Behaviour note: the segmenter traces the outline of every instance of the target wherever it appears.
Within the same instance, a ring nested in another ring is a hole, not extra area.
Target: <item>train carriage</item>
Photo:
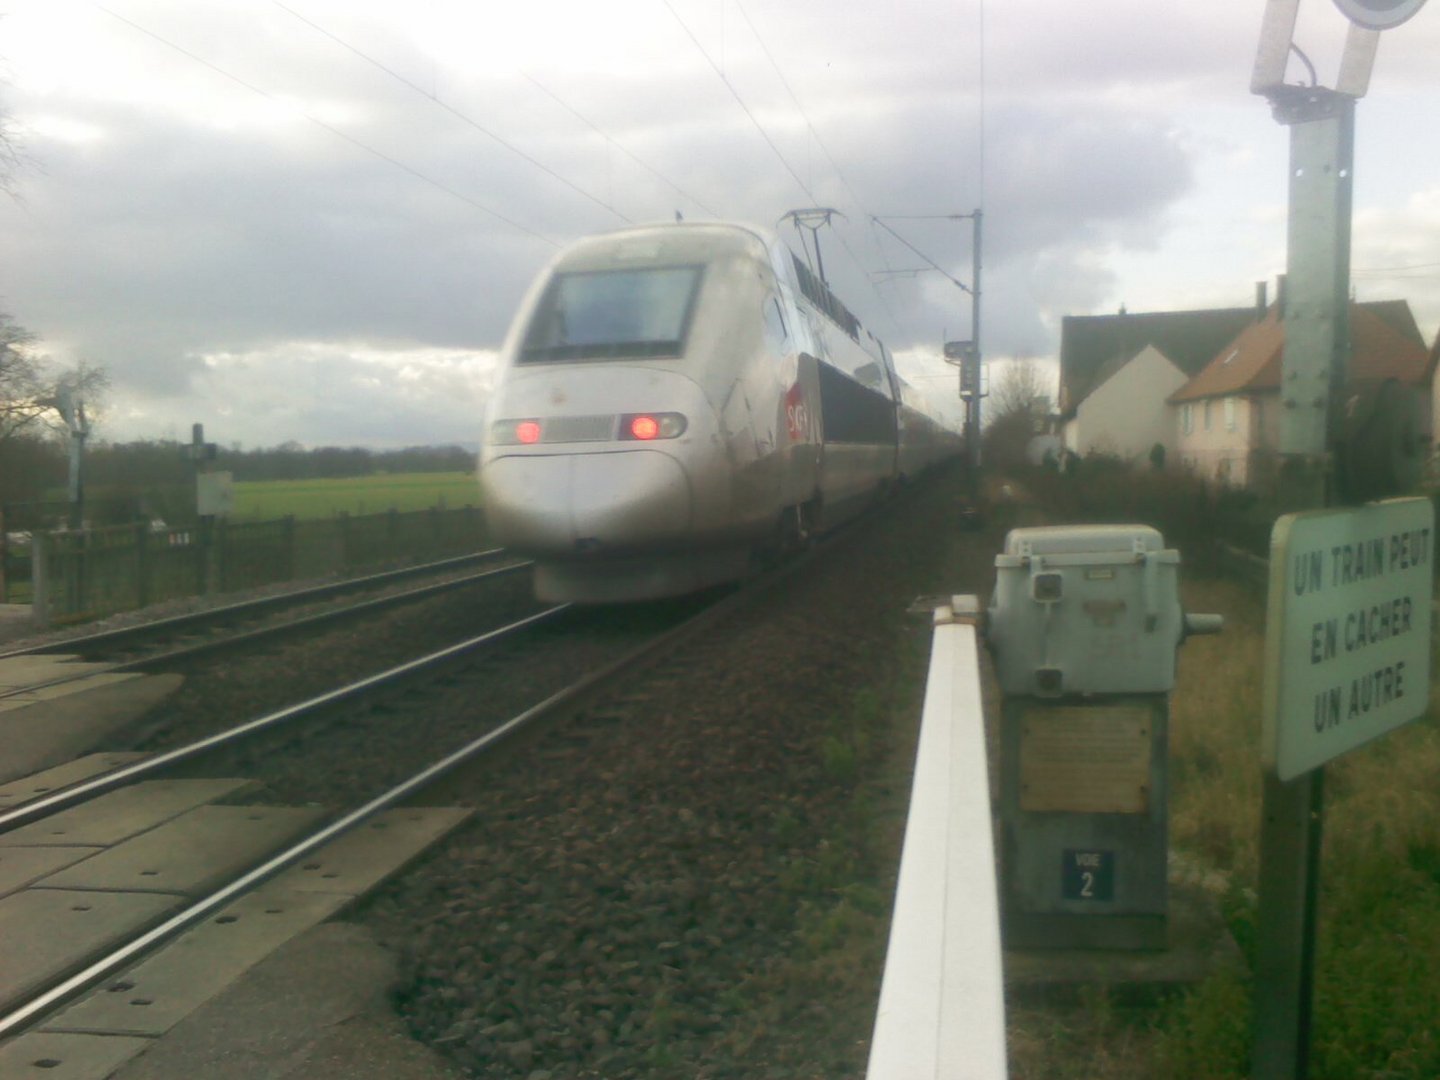
[[[504,347],[481,446],[480,481],[487,518],[498,542],[535,558],[536,595],[551,601],[607,602],[667,597],[744,577],[757,550],[785,544],[846,519],[892,485],[916,458],[904,445],[906,432],[922,430],[886,350],[783,243],[767,233],[741,225],[680,223],[636,228],[581,240],[560,253],[542,273],[521,306]]]

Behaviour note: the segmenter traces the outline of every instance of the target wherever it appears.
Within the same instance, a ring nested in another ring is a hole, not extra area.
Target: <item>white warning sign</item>
[[[1288,781],[1423,714],[1428,704],[1430,673],[1430,618],[1434,559],[1434,510],[1428,498],[1393,500],[1350,509],[1292,514],[1278,519],[1272,533],[1265,669],[1264,764]]]

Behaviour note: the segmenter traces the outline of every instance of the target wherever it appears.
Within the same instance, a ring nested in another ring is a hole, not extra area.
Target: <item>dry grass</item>
[[[1157,1035],[1150,1010],[1117,1008],[1104,988],[1097,988],[1075,1005],[1063,1007],[1010,1007],[1007,1011],[1008,1054],[1012,1080],[1149,1080],[1161,1076],[1157,1059]]]
[[[1170,730],[1171,786],[1171,843],[1176,849],[1195,855],[1209,868],[1238,874],[1253,881],[1256,865],[1261,779],[1258,763],[1263,644],[1264,638],[1263,604],[1252,588],[1211,579],[1184,582],[1183,601],[1187,611],[1222,613],[1227,620],[1223,634],[1189,639],[1180,651]]]
[[[1440,730],[1434,692],[1427,717],[1327,765],[1312,1077],[1433,1080],[1440,1072],[1440,1040],[1434,1028],[1440,1013],[1440,882]],[[1185,644],[1172,724],[1172,846],[1230,878],[1225,907],[1228,924],[1249,959],[1253,943],[1261,776],[1258,762],[1263,641],[1263,598],[1258,590],[1200,580],[1185,587],[1188,610],[1223,610],[1228,621],[1224,635]],[[1251,981],[1248,971],[1218,973],[1154,1021],[1162,1037],[1160,1056],[1165,1076],[1190,1077],[1244,1077],[1250,1037]]]

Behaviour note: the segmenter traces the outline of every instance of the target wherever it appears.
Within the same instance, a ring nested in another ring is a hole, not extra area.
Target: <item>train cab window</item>
[[[767,342],[772,352],[779,353],[785,352],[785,344],[788,337],[788,332],[785,319],[777,297],[771,296],[764,303],[764,316]]]
[[[557,274],[548,287],[532,319],[520,357],[521,363],[559,360],[681,356],[703,268],[684,266]]]

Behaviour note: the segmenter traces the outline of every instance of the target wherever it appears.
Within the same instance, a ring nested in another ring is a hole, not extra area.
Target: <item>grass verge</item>
[[[301,520],[329,517],[339,513],[372,514],[395,510],[401,512],[480,505],[479,492],[474,473],[379,474],[364,477],[294,481],[256,481],[235,483],[235,509],[231,520],[266,520],[293,516]]]

